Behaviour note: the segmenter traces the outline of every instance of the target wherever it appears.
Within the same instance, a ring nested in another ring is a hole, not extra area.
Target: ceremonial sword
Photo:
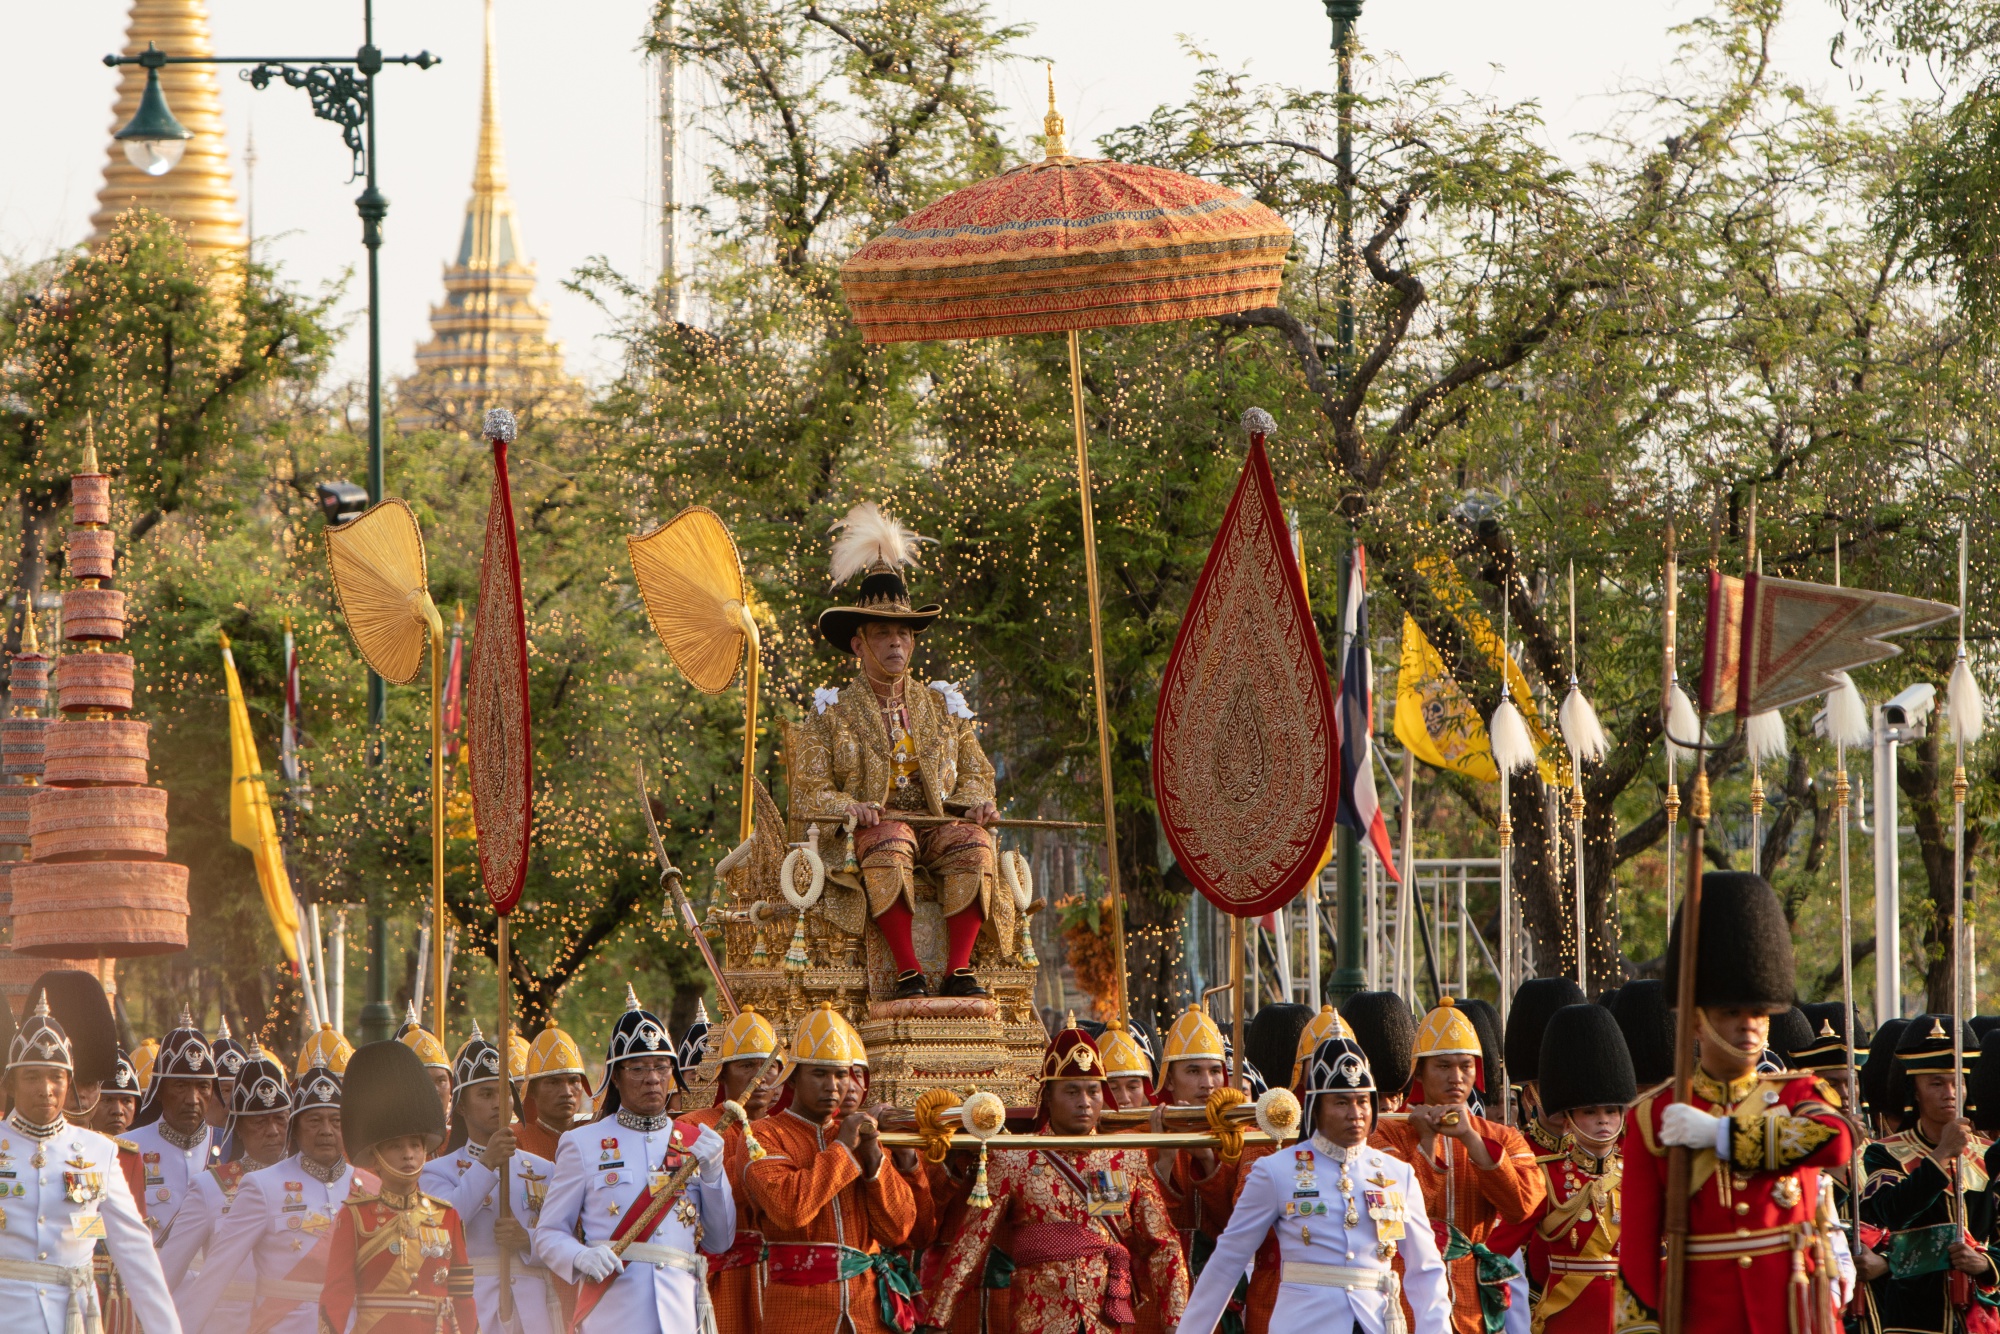
[[[651,809],[642,759],[634,763],[641,807],[661,871],[661,882],[669,891],[680,912],[716,983],[720,998],[730,1018],[736,1017],[739,1008],[718,961],[682,886],[682,874],[670,861]]]

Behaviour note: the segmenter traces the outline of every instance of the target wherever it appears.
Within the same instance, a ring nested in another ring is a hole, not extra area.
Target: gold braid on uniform
[[[1822,1081],[1815,1080],[1815,1096],[1800,1100],[1788,1108],[1777,1105],[1732,1116],[1731,1153],[1732,1163],[1739,1171],[1760,1170],[1784,1173],[1799,1164],[1836,1136],[1837,1130],[1814,1117],[1837,1117],[1837,1098]]]

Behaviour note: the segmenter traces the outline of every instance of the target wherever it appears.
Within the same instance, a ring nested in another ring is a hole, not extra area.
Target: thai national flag
[[[1387,874],[1400,884],[1400,877],[1377,795],[1372,756],[1372,659],[1369,651],[1366,603],[1365,549],[1356,545],[1342,628],[1344,648],[1337,714],[1342,773],[1335,821],[1367,839]]]

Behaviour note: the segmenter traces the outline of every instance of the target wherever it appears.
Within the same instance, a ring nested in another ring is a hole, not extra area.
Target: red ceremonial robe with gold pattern
[[[479,1327],[461,1223],[454,1208],[420,1192],[399,1196],[387,1193],[352,1197],[334,1220],[321,1301],[322,1334],[475,1334]]]
[[[1106,1149],[1081,1152],[1014,1150],[992,1155],[988,1164],[992,1208],[968,1211],[967,1224],[951,1244],[942,1274],[929,1295],[932,1322],[951,1325],[961,1302],[979,1285],[995,1234],[1011,1229],[1015,1267],[1010,1296],[1011,1330],[1028,1334],[1109,1334],[1132,1319],[1134,1241],[1149,1245],[1150,1301],[1159,1303],[1161,1327],[1178,1323],[1189,1293],[1187,1270],[1167,1208],[1144,1151]],[[1084,1191],[1098,1189],[1098,1215]]]
[[[1789,1071],[1747,1075],[1727,1085],[1697,1070],[1691,1105],[1731,1120],[1731,1162],[1720,1163],[1713,1148],[1693,1150],[1683,1328],[1703,1334],[1808,1334],[1835,1327],[1830,1289],[1831,1263],[1815,1221],[1819,1170],[1846,1165],[1853,1151],[1849,1128],[1831,1088],[1815,1075]],[[1671,1084],[1645,1092],[1629,1111],[1624,1135],[1619,1330],[1657,1331],[1664,1270],[1663,1232],[1667,1147],[1660,1134],[1662,1112],[1674,1100]],[[1794,1263],[1810,1281],[1794,1290]],[[1809,1311],[1794,1308],[1795,1291],[1811,1304]]]

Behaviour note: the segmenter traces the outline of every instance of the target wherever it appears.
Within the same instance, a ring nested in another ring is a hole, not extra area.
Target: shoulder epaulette
[[[139,1145],[134,1141],[121,1137],[112,1137],[112,1141],[119,1151],[135,1154],[140,1152]]]

